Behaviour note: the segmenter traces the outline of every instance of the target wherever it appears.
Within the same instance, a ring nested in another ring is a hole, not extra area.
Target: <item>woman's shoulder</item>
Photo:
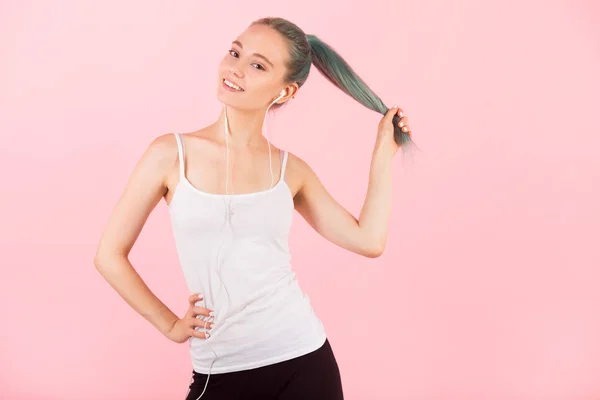
[[[293,176],[297,180],[302,183],[315,174],[310,165],[303,158],[296,154],[286,150],[288,154],[287,158],[286,169],[288,176]]]
[[[177,137],[178,135],[184,145],[191,141],[211,139],[210,125],[206,127],[192,132],[170,132],[161,134],[152,138],[148,146],[152,151],[165,156],[172,155],[174,152],[177,153]]]
[[[287,150],[283,150],[288,154],[287,164],[287,168],[290,168],[298,170],[300,172],[305,170],[308,168],[310,168],[307,162],[299,156],[292,152]]]
[[[193,132],[175,132],[163,133],[153,137],[151,139],[147,146],[146,153],[154,162],[168,167],[178,160],[178,146],[177,135],[181,140],[183,148],[196,138],[201,137],[197,135],[199,131]]]
[[[147,151],[153,154],[158,158],[163,158],[173,156],[177,149],[177,140],[174,133],[164,133],[159,135],[152,138],[147,146],[148,147]]]
[[[288,155],[286,173],[288,185],[294,194],[294,198],[297,194],[301,193],[304,188],[308,186],[312,186],[316,183],[319,185],[320,181],[314,169],[301,157],[293,153],[288,151]]]

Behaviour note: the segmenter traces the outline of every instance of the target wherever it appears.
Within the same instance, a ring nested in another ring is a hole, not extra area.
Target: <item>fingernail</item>
[[[216,324],[212,323],[210,325],[211,330],[213,327],[214,329],[214,325]]]
[[[210,317],[214,317],[214,311],[210,311],[209,314]]]

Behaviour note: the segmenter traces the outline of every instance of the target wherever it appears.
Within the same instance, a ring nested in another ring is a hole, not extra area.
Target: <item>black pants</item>
[[[278,363],[247,370],[216,374],[211,374],[206,390],[200,400],[310,400],[343,400],[343,395],[340,374],[337,362],[327,339],[322,347],[308,354]],[[193,371],[193,381],[190,385],[186,400],[196,400],[204,389],[208,375]]]

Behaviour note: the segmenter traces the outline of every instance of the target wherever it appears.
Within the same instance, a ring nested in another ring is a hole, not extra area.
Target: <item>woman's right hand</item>
[[[204,339],[210,337],[210,333],[194,329],[198,327],[210,329],[214,326],[214,315],[213,311],[205,308],[196,306],[195,303],[203,299],[202,295],[196,294],[189,296],[189,307],[184,317],[177,320],[170,330],[165,335],[171,340],[177,343],[182,343],[193,337]],[[198,316],[208,317],[206,321]]]

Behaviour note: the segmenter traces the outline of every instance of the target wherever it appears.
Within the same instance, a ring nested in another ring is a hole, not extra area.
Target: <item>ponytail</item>
[[[345,93],[366,107],[374,111],[385,115],[389,109],[383,102],[353,70],[343,58],[332,48],[314,35],[306,35],[311,51],[310,50],[312,64],[316,67],[325,78]],[[398,145],[402,146],[412,143],[411,136],[407,133],[402,131],[398,125],[400,117],[396,114],[393,118],[394,134],[394,139]]]
[[[269,26],[280,34],[286,39],[289,45],[289,59],[287,65],[287,74],[285,78],[285,82],[296,82],[300,88],[305,83],[312,65],[316,67],[324,77],[344,92],[366,107],[383,115],[390,109],[384,105],[382,101],[352,69],[344,59],[333,49],[314,35],[307,35],[295,24],[285,19],[276,17],[266,17],[254,21],[252,25],[257,24]],[[403,132],[398,125],[400,117],[396,114],[393,118],[394,141],[406,151],[408,145],[413,144],[410,134]],[[281,106],[277,103],[273,108]]]

